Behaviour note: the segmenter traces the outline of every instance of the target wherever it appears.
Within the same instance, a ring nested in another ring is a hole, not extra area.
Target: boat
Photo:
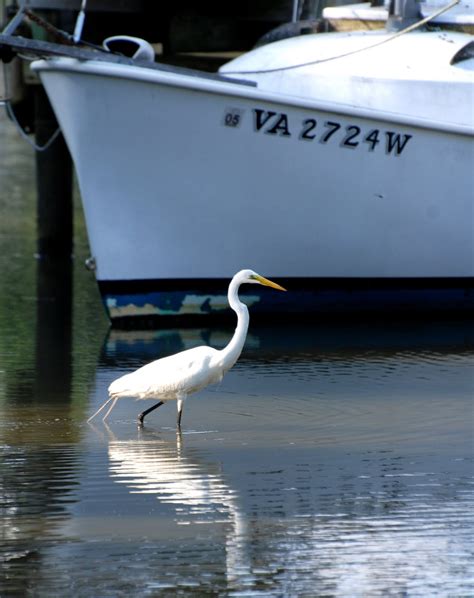
[[[397,21],[406,23],[406,16],[401,20],[391,15],[391,0],[386,0],[382,2],[363,2],[333,6],[328,6],[323,9],[322,16],[330,28],[337,31],[351,31],[359,29],[383,29],[386,25],[387,21],[392,20],[392,27]],[[457,3],[447,11],[443,11],[438,15],[434,14],[446,6],[445,0],[426,0],[413,7],[412,21],[416,22],[420,16],[424,18],[435,15],[430,21],[430,25],[445,29],[455,30],[470,33],[474,33],[474,4],[472,0],[463,0]]]
[[[172,319],[198,320],[229,314],[225,289],[233,273],[247,266],[281,282],[290,292],[283,294],[261,293],[249,286],[243,295],[254,316],[265,317],[394,313],[423,314],[444,311],[467,315],[474,312],[473,157],[474,40],[469,33],[409,26],[398,30],[356,30],[300,35],[258,47],[226,63],[215,75],[154,63],[140,42],[140,59],[123,59],[110,53],[51,55],[31,64],[45,86],[73,158],[82,198],[95,275],[112,324],[132,327],[141,323],[168,325]]]

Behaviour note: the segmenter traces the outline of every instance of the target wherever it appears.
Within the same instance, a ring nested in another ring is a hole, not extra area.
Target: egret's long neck
[[[221,359],[225,370],[232,367],[239,357],[244,345],[247,333],[249,322],[249,315],[247,306],[240,301],[238,297],[239,282],[232,280],[229,286],[228,296],[230,307],[236,312],[238,320],[235,332],[229,344],[223,349],[220,352]]]

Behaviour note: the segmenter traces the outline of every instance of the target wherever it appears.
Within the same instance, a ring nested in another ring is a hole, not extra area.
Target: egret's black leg
[[[181,419],[183,410],[184,402],[184,398],[178,398],[177,403],[178,414],[177,415],[177,426],[179,430],[181,426]]]
[[[160,401],[151,407],[147,409],[138,415],[138,421],[139,425],[143,425],[143,421],[146,415],[148,414],[162,405],[163,405],[163,401]]]

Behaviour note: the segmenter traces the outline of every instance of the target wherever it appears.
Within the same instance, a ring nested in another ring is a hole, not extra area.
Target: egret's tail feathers
[[[113,402],[103,419],[104,420],[106,419],[112,410],[115,405],[116,402],[119,397],[113,395],[103,403],[99,408],[87,421],[87,423],[88,423],[98,415],[112,400]]]

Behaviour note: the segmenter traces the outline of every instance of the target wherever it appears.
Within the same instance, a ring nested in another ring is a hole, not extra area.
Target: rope
[[[82,0],[81,10],[78,16],[76,24],[76,28],[73,36],[57,28],[30,10],[24,8],[16,15],[21,17],[19,20],[24,16],[41,27],[51,36],[65,45],[72,46],[76,44],[79,40],[84,22],[84,12],[87,4],[87,0]],[[0,100],[0,105],[4,105],[7,114],[16,127],[20,135],[35,151],[40,152],[46,151],[54,142],[59,136],[62,131],[59,125],[46,143],[42,145],[38,145],[28,134],[22,127],[15,114],[13,107],[9,98],[8,81],[6,70],[6,65],[4,64],[5,99]],[[82,41],[83,44],[104,51],[103,47],[98,47],[94,44],[87,43]],[[25,56],[21,58],[27,59]]]
[[[52,38],[65,45],[75,45],[70,35],[66,32],[59,29],[53,25],[48,22],[44,19],[30,10],[25,8],[24,12],[25,16],[31,21],[36,24],[47,32]]]
[[[365,47],[332,57],[310,61],[294,65],[250,71],[222,71],[223,76],[232,75],[265,74],[290,70],[327,62],[343,58],[378,47],[412,31],[422,26],[452,8],[460,2],[460,0],[453,0],[449,4],[419,21],[376,43]]]
[[[5,88],[5,100],[0,101],[5,107],[6,113],[15,125],[21,137],[32,147],[38,152],[46,151],[54,142],[57,139],[61,132],[60,125],[55,131],[44,145],[38,145],[34,140],[30,138],[28,134],[22,127],[16,116],[9,98],[8,81],[6,70],[6,65],[3,64]]]
[[[60,44],[71,46],[81,45],[95,49],[105,53],[109,53],[103,47],[81,39],[75,39],[73,35],[79,35],[79,29],[72,35],[56,27],[35,13],[28,9],[24,9],[24,13],[27,18],[35,23],[46,31],[52,38],[57,40]],[[78,17],[78,21],[84,22],[83,19]],[[82,34],[82,29],[80,33]],[[78,27],[80,27],[79,23]]]
[[[7,114],[15,124],[18,131],[21,137],[32,147],[38,152],[42,152],[47,150],[51,146],[61,133],[61,130],[59,126],[46,143],[42,145],[37,144],[30,138],[17,119],[12,107],[10,100],[5,100],[4,102]]]

